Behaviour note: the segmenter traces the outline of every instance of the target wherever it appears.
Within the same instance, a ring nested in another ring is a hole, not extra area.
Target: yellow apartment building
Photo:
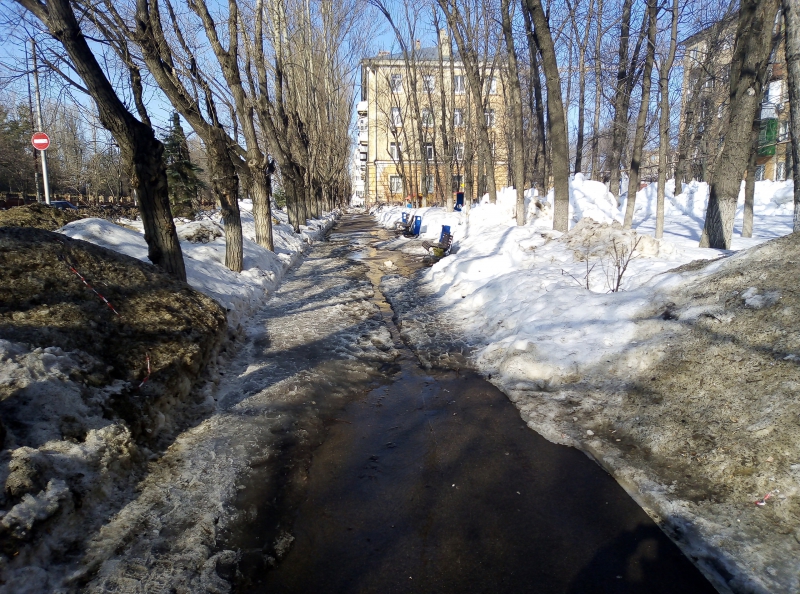
[[[681,126],[683,131],[687,119],[693,119],[699,126],[696,142],[688,148],[688,156],[691,165],[688,172],[688,178],[704,179],[708,158],[717,148],[724,137],[725,110],[729,96],[729,80],[735,33],[737,22],[734,17],[725,27],[717,39],[711,39],[711,29],[706,29],[684,40],[685,47]],[[759,181],[764,180],[783,181],[791,177],[791,151],[789,137],[789,111],[785,51],[785,45],[782,38],[771,58],[761,105],[756,115],[760,129],[755,178]],[[701,83],[699,101],[691,102],[691,90],[698,79]],[[783,27],[783,18],[776,22],[777,27]]]
[[[362,84],[361,101],[357,104],[358,120],[358,160],[354,182],[355,195],[367,204],[411,202],[421,205],[443,204],[451,194],[464,191],[466,186],[465,156],[473,152],[472,178],[474,195],[481,196],[486,190],[486,167],[493,167],[497,189],[508,183],[508,159],[510,134],[506,126],[502,73],[495,65],[485,63],[483,106],[475,107],[461,61],[450,56],[450,42],[442,37],[442,56],[438,47],[421,48],[418,41],[407,62],[402,54],[381,53],[361,61]],[[491,148],[489,162],[481,159],[476,147],[477,130],[474,122],[477,117],[483,118],[488,127]]]

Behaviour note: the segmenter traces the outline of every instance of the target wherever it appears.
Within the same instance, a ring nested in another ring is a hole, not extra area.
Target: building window
[[[435,187],[435,176],[431,175],[422,177],[422,186],[427,194],[431,194],[434,193]]]
[[[397,93],[402,93],[403,89],[402,84],[402,74],[391,74],[390,81],[390,85],[392,92]]]
[[[788,140],[789,130],[788,124],[789,122],[785,120],[779,122],[778,142],[783,142]]]
[[[435,77],[432,75],[423,75],[423,88],[426,93],[431,93],[435,92]]]
[[[421,111],[421,122],[424,127],[432,127],[434,124],[434,119],[432,111],[426,108]]]
[[[400,155],[402,151],[402,143],[390,143],[389,152],[392,159],[396,161],[400,160]]]
[[[459,161],[463,160],[464,156],[464,143],[460,142],[459,143],[455,143],[454,148],[454,155],[453,155],[455,160]]]
[[[786,162],[778,162],[776,165],[776,181],[786,181],[786,172],[787,168],[786,166]]]
[[[425,146],[425,154],[426,160],[431,161],[434,159],[434,145],[431,143],[426,143]]]
[[[706,88],[714,88],[715,84],[714,78],[712,77],[708,77],[710,78],[707,78],[704,84],[705,89]]]
[[[457,94],[464,94],[465,90],[465,83],[463,75],[454,75],[454,92]]]
[[[758,165],[755,170],[755,180],[758,181],[763,181],[765,177],[765,165]]]
[[[462,191],[463,177],[462,175],[452,175],[452,192],[458,192]]]
[[[454,109],[453,116],[454,127],[460,127],[464,125],[464,118],[463,109]]]
[[[495,110],[493,109],[489,109],[484,112],[486,113],[485,114],[486,126],[490,128],[494,126],[495,124]]]
[[[497,94],[497,79],[494,77],[489,77],[486,81],[486,89],[488,94],[493,95]]]
[[[399,107],[393,107],[391,110],[391,122],[394,127],[402,127],[402,118],[401,111]]]
[[[401,176],[392,175],[389,179],[389,189],[392,194],[399,194],[403,193],[403,181]]]

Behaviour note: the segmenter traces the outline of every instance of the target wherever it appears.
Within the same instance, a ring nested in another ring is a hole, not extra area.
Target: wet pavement
[[[292,511],[278,510],[265,500],[244,540],[259,541],[259,532],[277,521],[295,537],[287,554],[274,568],[247,557],[239,564],[235,592],[621,592],[714,592],[710,583],[606,472],[578,450],[552,444],[526,427],[512,403],[493,386],[473,373],[425,370],[402,343],[390,310],[378,287],[386,259],[395,263],[391,273],[409,274],[421,265],[417,257],[377,250],[373,244],[390,236],[364,216],[346,216],[335,228],[330,241],[351,243],[351,258],[362,263],[375,291],[374,301],[400,355],[393,365],[384,366],[385,383],[324,413],[324,440],[316,448]],[[249,484],[247,500],[259,504],[258,484]]]

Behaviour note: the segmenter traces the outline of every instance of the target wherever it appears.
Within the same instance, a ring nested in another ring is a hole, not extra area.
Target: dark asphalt
[[[580,451],[548,442],[524,424],[512,403],[491,384],[472,374],[424,371],[409,350],[404,348],[399,371],[384,385],[345,406],[328,420],[325,441],[314,451],[304,498],[299,504],[291,531],[295,538],[291,549],[275,569],[240,565],[239,592],[356,593],[432,592],[639,593],[699,593],[715,591],[695,567],[609,475]],[[376,283],[381,262],[402,257],[365,248],[362,260],[371,266],[369,277]],[[336,233],[363,232],[367,224],[362,217],[339,223]],[[390,311],[378,293],[376,299],[395,338]],[[386,238],[385,232],[374,229],[375,238]]]

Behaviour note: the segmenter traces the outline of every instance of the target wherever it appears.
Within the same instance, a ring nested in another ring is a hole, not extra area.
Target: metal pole
[[[35,40],[31,39],[33,63],[34,82],[37,111],[37,123],[38,131],[42,131],[43,127],[38,72],[35,44]],[[47,165],[46,150],[41,150],[40,152],[42,167],[44,191],[46,204],[50,205],[50,192]]]
[[[37,203],[42,202],[41,192],[39,184],[38,159],[37,149],[32,146],[32,153],[34,164],[35,187]],[[30,77],[30,72],[28,72],[26,76],[28,92],[29,106],[29,114],[31,129],[34,129],[34,116]],[[25,48],[26,67],[28,64],[27,45]]]

